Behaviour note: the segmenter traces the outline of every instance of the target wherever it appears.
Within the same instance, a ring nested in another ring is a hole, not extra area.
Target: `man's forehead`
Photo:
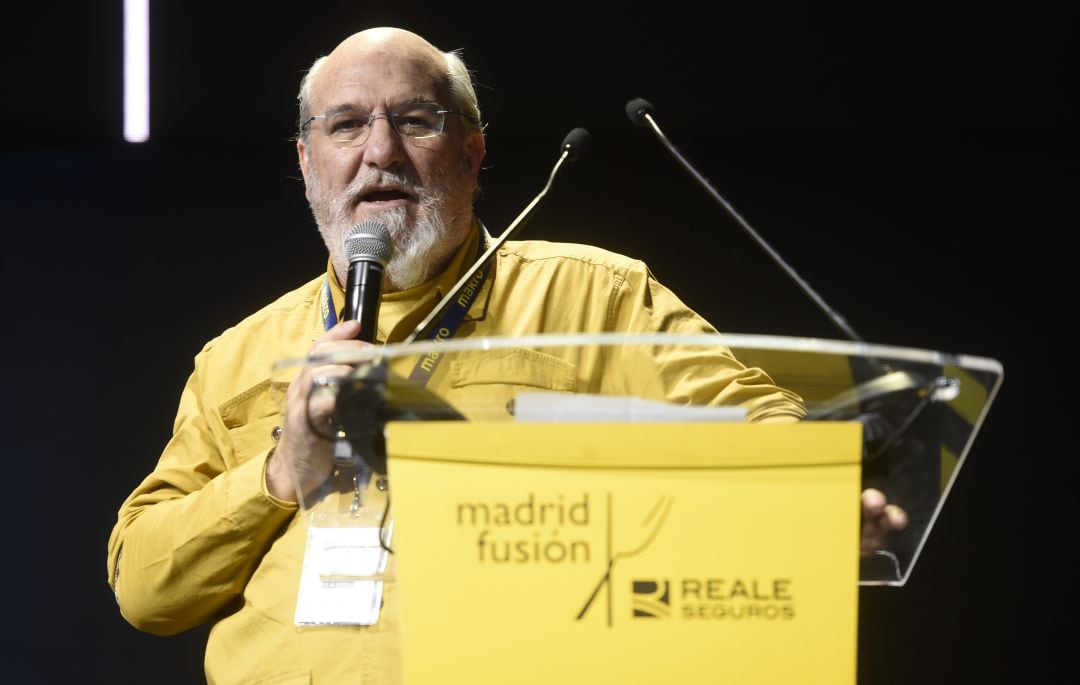
[[[377,104],[394,103],[416,100],[437,101],[446,89],[447,71],[445,59],[437,50],[411,45],[362,44],[356,45],[343,44],[330,55],[317,74],[313,84],[313,99],[321,106],[334,106],[345,103],[363,105],[367,101]]]

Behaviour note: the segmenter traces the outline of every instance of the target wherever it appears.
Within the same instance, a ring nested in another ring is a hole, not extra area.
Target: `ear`
[[[470,173],[474,181],[474,183],[478,181],[478,176],[482,161],[486,151],[486,146],[484,137],[482,133],[478,131],[472,131],[467,135],[464,146],[464,150]]]
[[[305,185],[305,196],[310,201],[309,191],[310,185],[309,181],[308,158],[304,141],[302,139],[297,141],[296,146],[299,164]]]

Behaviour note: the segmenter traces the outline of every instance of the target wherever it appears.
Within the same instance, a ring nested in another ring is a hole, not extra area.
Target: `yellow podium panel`
[[[710,424],[546,424],[419,422],[389,424],[387,440],[401,606],[405,682],[410,685],[433,683],[854,683],[856,670],[860,456],[860,426],[849,423],[813,423],[786,425]]]

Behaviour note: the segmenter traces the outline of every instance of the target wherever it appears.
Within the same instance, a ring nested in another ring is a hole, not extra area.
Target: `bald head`
[[[371,57],[383,57],[382,63],[392,62],[412,65],[417,72],[426,75],[442,100],[470,117],[463,122],[469,127],[479,131],[483,129],[476,93],[467,67],[457,51],[443,52],[419,35],[403,29],[392,27],[377,27],[354,33],[337,45],[331,53],[316,60],[302,80],[299,95],[299,139],[306,139],[308,133],[303,124],[315,113],[322,110],[327,103],[320,101],[321,87],[325,82],[340,79],[353,65],[371,63]],[[369,74],[367,78],[385,78],[391,74]]]
[[[426,40],[413,33],[398,28],[375,28],[353,34],[340,43],[327,57],[314,77],[313,92],[317,98],[323,82],[333,79],[353,77],[351,72],[356,64],[396,64],[407,63],[419,74],[427,78],[437,87],[448,91],[449,71],[445,56]],[[368,72],[365,77],[371,80],[393,78],[394,74],[388,71],[372,73]]]
[[[378,52],[404,59],[411,59],[430,64],[434,72],[444,71],[446,67],[443,53],[421,36],[403,29],[391,27],[377,27],[355,33],[343,40],[328,56],[328,61],[332,63],[337,59],[351,59],[369,52]]]

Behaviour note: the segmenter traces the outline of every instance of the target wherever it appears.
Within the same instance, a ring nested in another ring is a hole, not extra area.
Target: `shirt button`
[[[271,432],[271,436],[274,441],[278,441],[280,439],[282,432],[282,428],[279,426],[275,426]]]

